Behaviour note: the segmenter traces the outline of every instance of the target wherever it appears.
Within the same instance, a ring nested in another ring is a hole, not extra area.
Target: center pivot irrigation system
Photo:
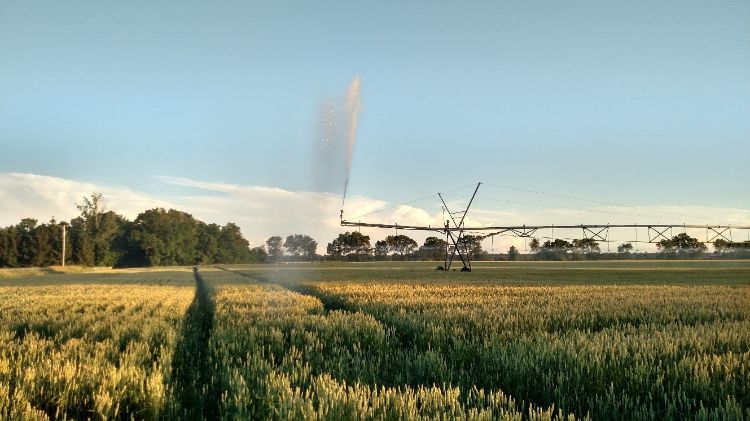
[[[750,230],[750,226],[715,225],[709,224],[592,224],[568,225],[517,225],[505,226],[499,225],[470,227],[465,226],[465,218],[482,183],[480,181],[476,186],[466,208],[461,211],[451,212],[441,193],[437,193],[444,210],[449,217],[442,227],[420,226],[345,221],[342,208],[340,215],[341,226],[350,227],[362,227],[418,231],[429,231],[444,234],[446,238],[446,256],[444,269],[449,270],[456,258],[460,259],[463,266],[460,271],[471,271],[471,266],[469,244],[465,236],[470,233],[477,233],[481,240],[502,234],[531,239],[538,230],[549,229],[581,229],[584,238],[605,242],[609,242],[609,229],[614,228],[635,228],[637,237],[637,228],[646,228],[648,241],[640,241],[648,243],[658,243],[663,240],[670,240],[671,231],[675,228],[690,229],[706,229],[706,243],[715,243],[718,239],[732,244],[732,230]]]

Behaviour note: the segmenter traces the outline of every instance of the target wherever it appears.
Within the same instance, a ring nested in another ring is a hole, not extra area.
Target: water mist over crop
[[[319,109],[318,134],[315,144],[314,182],[313,191],[341,193],[343,188],[343,201],[346,198],[359,119],[362,106],[360,97],[361,83],[359,76],[355,76],[348,87],[345,98],[325,100]]]

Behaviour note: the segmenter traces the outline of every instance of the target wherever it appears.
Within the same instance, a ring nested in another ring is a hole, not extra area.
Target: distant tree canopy
[[[544,260],[576,260],[584,258],[599,258],[601,251],[598,243],[591,238],[574,239],[570,242],[562,239],[548,240],[542,244],[535,237],[530,244],[531,251],[535,254],[535,259]],[[656,245],[660,253],[654,256],[660,258],[695,258],[703,256],[707,249],[704,243],[686,233],[682,233],[670,238],[661,239]],[[750,241],[742,242],[732,242],[722,239],[718,239],[713,243],[716,253],[716,257],[729,258],[738,257],[745,258],[750,250]],[[617,248],[618,258],[629,257],[634,248],[631,243],[622,243]],[[612,258],[616,256],[604,256]]]
[[[376,258],[384,258],[388,255],[389,249],[387,242],[384,240],[378,240],[380,241],[376,241],[373,251]]]
[[[707,248],[705,244],[685,233],[682,233],[675,236],[671,239],[664,239],[657,243],[657,248],[664,254],[668,256],[689,257],[695,257],[705,252]]]
[[[750,241],[738,242],[734,242],[723,239],[717,239],[713,244],[715,251],[719,253],[744,250],[750,250]]]
[[[418,249],[417,253],[420,258],[432,260],[445,260],[445,255],[447,242],[443,239],[436,237],[432,236],[426,238],[424,244]]]
[[[353,255],[356,256],[369,255],[371,251],[370,241],[370,237],[362,234],[360,232],[354,231],[341,234],[335,239],[327,245],[327,253],[332,256],[336,257],[349,256]]]
[[[300,234],[295,234],[287,236],[287,237],[284,243],[284,247],[288,253],[296,258],[304,257],[311,261],[315,258],[318,244],[316,241],[309,236]]]
[[[402,258],[406,255],[410,254],[417,248],[418,244],[414,240],[409,237],[405,235],[396,235],[394,236],[386,236],[385,242],[387,246],[389,251],[395,253],[399,254]]]
[[[520,254],[519,252],[515,246],[510,246],[509,250],[508,251],[508,260],[514,261],[517,260]]]
[[[728,249],[730,248],[730,242],[726,240],[722,239],[717,239],[714,243],[713,245],[716,252],[723,252]]]
[[[626,243],[619,245],[617,248],[617,252],[620,253],[624,254],[632,252],[634,246],[630,243]]]
[[[562,252],[566,252],[570,251],[573,247],[571,243],[565,240],[561,239],[556,239],[554,240],[549,240],[544,242],[542,246],[543,251],[544,250]]]
[[[161,208],[144,211],[135,219],[132,233],[132,237],[146,258],[146,264],[150,266],[171,265],[187,265],[196,263],[198,239],[197,221],[189,214],[171,209],[167,211]]]
[[[0,266],[7,267],[38,266],[46,266],[60,261],[61,243],[61,228],[54,219],[47,224],[38,224],[36,219],[25,218],[18,225],[0,229]]]
[[[112,250],[112,241],[126,220],[112,211],[106,211],[106,202],[101,193],[94,193],[87,197],[83,197],[83,203],[76,205],[82,215],[75,222],[74,227],[81,232],[73,231],[78,235],[81,259],[88,265],[107,266],[113,266],[119,257],[117,252]]]
[[[577,252],[582,253],[599,253],[600,251],[599,243],[591,238],[586,238],[582,239],[574,239],[572,242],[572,249]]]
[[[481,236],[475,235],[465,235],[459,240],[458,244],[461,250],[465,253],[471,258],[475,257],[483,253],[481,243],[483,239]]]
[[[530,242],[530,249],[535,254],[535,258],[541,260],[559,260],[582,259],[586,257],[592,257],[600,254],[600,247],[598,242],[591,238],[575,239],[571,241],[560,239],[548,240],[540,244],[539,240],[535,238]]]
[[[219,229],[218,244],[215,255],[211,256],[207,263],[235,263],[258,262],[253,256],[249,249],[249,242],[243,236],[240,228],[235,224],[230,222]],[[199,223],[199,232],[201,225]]]
[[[268,261],[268,254],[263,246],[258,246],[250,249],[250,262],[259,263],[264,263]]]
[[[80,215],[67,223],[66,248],[66,262],[86,266],[140,266],[210,264],[215,263],[251,263],[265,258],[259,251],[251,252],[248,241],[243,237],[239,227],[231,222],[222,227],[216,224],[206,224],[187,213],[172,209],[168,210],[158,208],[144,211],[133,221],[106,209],[106,201],[100,193],[94,193],[77,205]],[[0,267],[48,266],[62,263],[62,224],[53,219],[48,224],[38,224],[36,220],[26,218],[16,225],[0,229]]]
[[[276,262],[280,261],[283,256],[283,247],[282,238],[279,236],[272,236],[267,239],[266,242],[268,257],[272,262]]]

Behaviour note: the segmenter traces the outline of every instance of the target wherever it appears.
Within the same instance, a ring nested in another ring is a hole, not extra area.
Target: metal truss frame
[[[600,241],[608,241],[609,227],[593,229],[586,226],[582,226],[583,236],[586,239],[592,239]],[[604,233],[604,236],[601,234]]]
[[[547,229],[581,229],[585,238],[609,243],[609,230],[615,228],[635,228],[637,237],[637,228],[645,228],[647,232],[648,243],[658,243],[663,240],[671,240],[672,229],[676,228],[689,229],[706,229],[706,243],[714,243],[720,240],[732,243],[732,230],[750,230],[750,226],[715,225],[709,224],[593,224],[567,225],[531,225],[485,226],[465,227],[465,219],[479,188],[482,183],[478,183],[465,210],[456,212],[451,212],[441,194],[437,193],[449,217],[442,227],[420,226],[358,222],[346,221],[341,210],[341,226],[392,229],[419,231],[431,231],[446,235],[446,256],[444,269],[449,270],[456,258],[460,259],[463,265],[461,271],[471,271],[470,252],[465,241],[467,231],[479,233],[489,231],[493,232],[479,236],[483,239],[502,234],[509,234],[516,237],[531,238],[540,230]],[[460,220],[455,219],[460,214]]]
[[[706,234],[707,242],[715,243],[718,239],[732,243],[732,227],[714,227],[706,226]],[[709,235],[713,235],[711,236],[709,240]]]
[[[465,218],[481,184],[479,182],[465,210],[458,212],[451,212],[441,194],[438,195],[443,204],[445,210],[451,219],[445,221],[446,247],[446,258],[444,266],[444,270],[449,270],[457,254],[461,260],[463,265],[461,271],[471,271],[470,252],[465,241],[465,233],[464,226]],[[454,215],[461,215],[461,220],[457,223]],[[450,226],[451,221],[453,222],[453,230]]]

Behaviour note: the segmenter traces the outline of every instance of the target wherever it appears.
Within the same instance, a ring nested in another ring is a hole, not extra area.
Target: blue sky
[[[53,2],[0,0],[0,173],[34,174],[129,189],[160,198],[215,191],[187,183],[164,182],[166,177],[239,185],[272,187],[294,192],[325,190],[339,195],[342,182],[320,184],[312,174],[341,163],[319,159],[321,107],[328,101],[342,102],[352,77],[360,76],[362,109],[351,174],[350,193],[393,204],[478,181],[638,206],[750,208],[750,5],[748,1],[394,2]],[[496,200],[528,201],[516,189],[483,189],[484,207],[500,210],[510,207]],[[545,196],[535,200],[567,207],[559,197]],[[525,212],[517,202],[511,210]]]

